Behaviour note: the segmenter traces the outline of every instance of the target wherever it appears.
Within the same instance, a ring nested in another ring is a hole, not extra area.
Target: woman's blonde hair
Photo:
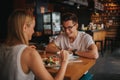
[[[12,44],[12,41],[16,40],[23,44],[27,44],[28,45],[29,44],[28,40],[25,36],[23,28],[25,24],[29,27],[32,22],[33,22],[34,18],[34,16],[26,12],[28,11],[21,9],[17,10],[16,10],[9,16],[8,23],[8,32],[7,43],[10,44],[8,43]]]

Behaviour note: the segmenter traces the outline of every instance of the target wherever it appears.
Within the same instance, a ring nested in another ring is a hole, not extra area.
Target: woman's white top
[[[54,41],[54,43],[62,49],[67,49],[65,50],[70,49],[77,49],[77,51],[87,51],[89,46],[92,44],[94,44],[94,42],[92,36],[91,36],[88,34],[84,32],[80,31],[78,31],[78,34],[75,40],[73,40],[75,41],[71,43],[69,40],[68,36],[66,34],[62,34],[57,37]]]
[[[32,72],[30,72],[27,74],[24,73],[22,69],[21,62],[21,56],[23,51],[27,46],[28,45],[20,44],[22,45],[11,46],[13,47],[8,47],[4,45],[5,46],[0,45],[0,80],[34,80],[34,76]]]

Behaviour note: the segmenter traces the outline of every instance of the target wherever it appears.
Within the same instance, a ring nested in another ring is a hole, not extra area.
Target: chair
[[[113,51],[114,45],[115,37],[110,37],[106,36],[105,38],[104,45],[104,51],[108,49],[111,49],[109,50]]]
[[[95,44],[99,44],[100,46],[100,50],[99,51],[101,52],[102,58],[104,56],[103,53],[103,48],[104,50],[103,45],[103,40],[94,40]],[[87,30],[86,33],[90,34],[93,38],[94,36],[93,35],[95,32],[90,31],[92,30]]]
[[[105,52],[108,48],[108,51],[110,48],[110,51],[113,51],[115,46],[115,44],[114,44],[116,40],[116,38],[117,28],[113,26],[113,27],[110,28],[106,30],[106,34],[104,44],[104,50]]]
[[[103,51],[103,40],[95,40],[95,44],[99,43],[100,45],[100,50],[102,57],[104,56]]]

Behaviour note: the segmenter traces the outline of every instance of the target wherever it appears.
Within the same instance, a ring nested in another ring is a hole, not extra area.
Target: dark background
[[[4,41],[5,37],[6,39],[7,29],[6,31],[7,27],[7,20],[9,15],[13,10],[13,0],[1,0],[0,5],[0,11],[1,9],[0,14],[0,40]]]

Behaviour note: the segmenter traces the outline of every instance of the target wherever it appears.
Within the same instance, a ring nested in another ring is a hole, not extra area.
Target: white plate
[[[52,64],[48,63],[50,64],[45,64],[45,61],[49,58],[42,58],[43,60],[43,64],[44,62],[45,67],[60,67],[60,64],[59,63],[53,64],[55,63]]]
[[[69,63],[72,62],[81,62],[83,61],[79,59],[79,56],[76,56],[72,55],[70,56],[69,57]]]
[[[79,56],[75,56],[72,54],[69,55],[69,60],[75,60],[79,58]]]
[[[54,64],[52,65],[45,65],[45,67],[50,67],[48,68],[56,67],[60,67],[60,63],[59,65],[57,64],[58,65]]]

